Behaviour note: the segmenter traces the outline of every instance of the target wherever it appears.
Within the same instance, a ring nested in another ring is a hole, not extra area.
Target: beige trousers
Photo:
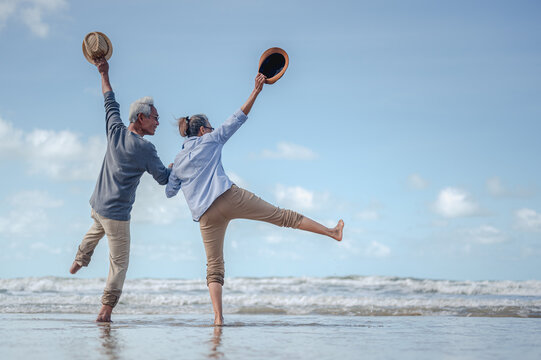
[[[248,191],[234,185],[215,200],[208,210],[200,217],[200,229],[202,236],[207,258],[207,285],[213,282],[217,282],[223,285],[225,272],[223,253],[223,248],[225,233],[229,222],[233,219],[247,219],[263,221],[279,226],[285,227],[298,228],[304,216],[291,210],[282,209],[270,204]]]
[[[80,266],[88,266],[95,248],[103,236],[107,235],[110,254],[110,264],[108,277],[102,298],[102,304],[109,305],[113,307],[117,304],[121,294],[127,271],[129,262],[130,238],[130,221],[121,221],[109,219],[100,215],[92,209],[91,216],[95,221],[84,237],[79,247],[75,260]]]

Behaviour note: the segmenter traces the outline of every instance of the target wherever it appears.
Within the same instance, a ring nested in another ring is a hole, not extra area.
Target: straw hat
[[[259,73],[261,73],[267,77],[265,83],[272,84],[282,77],[286,70],[288,66],[289,62],[289,58],[287,53],[282,49],[277,47],[273,47],[265,51],[262,55],[259,62]]]
[[[108,60],[111,56],[113,51],[113,47],[111,42],[109,38],[104,34],[100,32],[90,32],[85,36],[83,41],[82,46],[83,53],[85,57],[90,63],[94,64],[94,59],[101,57],[106,57],[104,58]]]

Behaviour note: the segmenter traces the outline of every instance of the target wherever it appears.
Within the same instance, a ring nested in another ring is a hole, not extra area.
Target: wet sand
[[[0,314],[0,359],[74,359],[80,357],[87,359],[168,359],[172,358],[203,359],[383,359],[389,358],[412,359],[504,359],[508,358],[541,359],[541,319],[501,318],[431,317],[355,317],[335,316],[229,315],[226,319],[228,324],[223,327],[212,327],[210,315],[116,315],[112,324],[99,324],[94,322],[94,315],[87,314]]]

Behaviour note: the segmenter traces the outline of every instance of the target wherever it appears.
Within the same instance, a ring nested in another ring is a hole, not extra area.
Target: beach
[[[0,359],[70,359],[82,356],[89,359],[166,359],[175,358],[198,359],[432,359],[507,359],[512,358],[541,359],[541,281],[458,281],[381,277],[352,276],[323,278],[247,278],[227,279],[224,293],[225,327],[212,327],[213,316],[204,279],[128,279],[121,301],[113,314],[113,324],[95,323],[104,279],[39,278],[0,279]]]
[[[199,359],[431,359],[539,359],[541,355],[541,323],[538,319],[450,317],[446,316],[404,317],[370,317],[263,315],[227,315],[228,325],[221,327],[210,326],[211,316],[165,315],[118,315],[112,324],[98,324],[93,321],[94,314],[1,314],[0,319],[0,358],[5,359],[70,359],[82,356],[86,359],[169,359],[174,358]]]

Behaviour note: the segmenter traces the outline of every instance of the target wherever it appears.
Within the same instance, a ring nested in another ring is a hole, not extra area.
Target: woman
[[[252,193],[236,186],[225,173],[221,161],[222,147],[244,122],[264,84],[265,76],[259,73],[255,79],[255,87],[245,104],[219,127],[215,130],[211,125],[206,116],[201,114],[178,119],[179,132],[182,137],[187,137],[180,151],[176,157],[166,190],[167,197],[175,196],[181,188],[192,214],[193,220],[199,222],[207,259],[207,283],[215,315],[215,325],[223,325],[222,306],[222,289],[225,273],[223,255],[223,246],[226,229],[230,220],[238,218],[265,221],[279,226],[295,228],[328,236],[341,242],[344,223],[341,219],[334,228],[328,228],[294,211],[281,209],[266,202]]]

